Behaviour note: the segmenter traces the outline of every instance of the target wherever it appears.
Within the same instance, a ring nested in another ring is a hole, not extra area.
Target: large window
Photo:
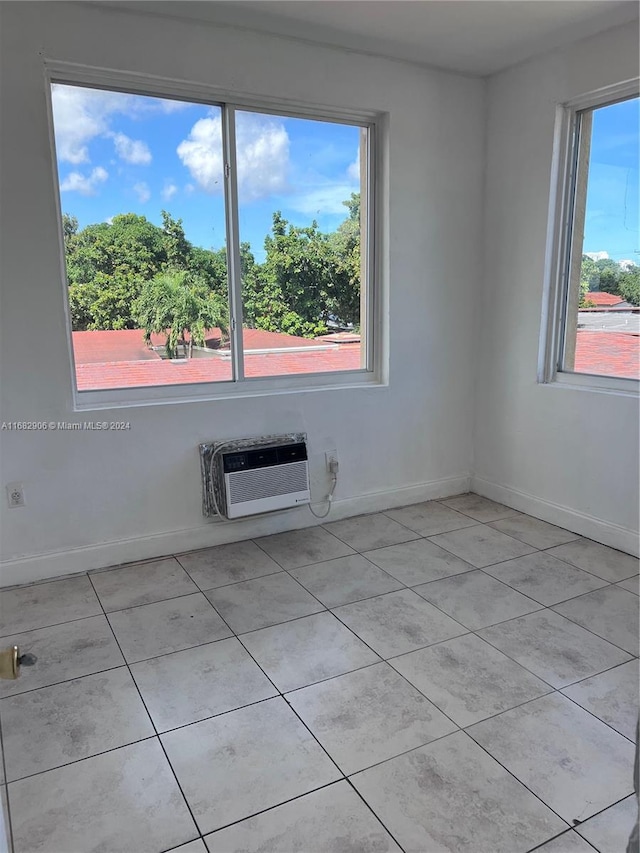
[[[317,375],[373,370],[373,227],[373,121],[357,117],[332,117],[313,111],[284,112],[251,104],[232,105],[52,82],[52,108],[76,386],[78,392],[204,383],[233,384],[270,377],[284,377],[309,386]]]
[[[553,238],[557,245],[556,289],[555,328],[549,336],[550,349],[548,379],[564,375],[581,384],[589,384],[588,377],[593,377],[594,383],[607,387],[601,378],[623,381],[618,386],[640,378],[640,302],[639,163],[639,97],[626,85],[591,100],[587,98],[563,111],[559,149],[566,162],[560,165],[560,190],[556,228]]]

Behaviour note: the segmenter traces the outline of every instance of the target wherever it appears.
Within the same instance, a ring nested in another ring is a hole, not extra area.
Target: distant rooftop
[[[232,377],[232,365],[228,350],[220,349],[221,335],[219,328],[206,333],[207,350],[196,350],[193,358],[170,361],[162,358],[161,351],[165,344],[165,335],[151,335],[151,345],[159,350],[147,347],[142,330],[81,331],[72,333],[78,390],[107,389],[219,381],[230,381]],[[312,339],[255,329],[243,329],[245,375],[249,377],[270,376],[353,370],[360,368],[360,336],[349,333],[345,338],[338,334]]]
[[[640,379],[640,336],[636,334],[602,331],[593,331],[579,330],[577,336],[575,363],[575,368],[577,372],[599,375],[606,375]]]
[[[585,295],[585,301],[587,304],[591,302],[597,307],[603,307],[622,305],[625,301],[618,295],[605,292],[587,292]]]

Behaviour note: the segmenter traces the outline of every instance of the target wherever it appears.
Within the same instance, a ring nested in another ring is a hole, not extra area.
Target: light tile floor
[[[259,539],[3,591],[0,597],[0,646],[16,643],[39,658],[17,681],[0,681],[0,714],[3,754],[0,794],[9,813],[14,853],[165,853],[268,853],[528,853],[623,853],[637,808],[632,792],[633,744],[638,713],[638,565],[634,558],[475,495],[463,495]]]

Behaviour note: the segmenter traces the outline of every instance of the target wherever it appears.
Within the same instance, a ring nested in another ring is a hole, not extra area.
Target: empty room
[[[0,1],[0,853],[638,853],[638,666],[640,423],[640,59],[637,3],[614,0],[135,0]]]

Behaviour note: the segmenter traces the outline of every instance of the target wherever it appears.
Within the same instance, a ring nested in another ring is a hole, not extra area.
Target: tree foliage
[[[636,266],[621,274],[618,281],[619,293],[629,304],[636,306],[640,306],[640,268]]]
[[[160,320],[173,329],[176,321],[168,323],[167,305],[174,305],[175,317],[191,316],[197,303],[203,319],[216,303],[216,327],[228,316],[228,282],[226,249],[210,250],[192,245],[186,238],[182,222],[162,210],[162,228],[148,221],[145,217],[130,213],[115,216],[111,221],[90,225],[79,231],[77,218],[64,213],[63,222],[71,316],[74,330],[148,328],[158,331]],[[308,227],[295,226],[283,218],[280,212],[274,213],[271,234],[265,238],[265,263],[258,264],[248,242],[240,245],[244,324],[251,327],[309,337],[324,333],[329,328],[355,328],[360,320],[360,195],[354,194],[344,203],[349,213],[334,233],[322,233],[315,221]],[[183,329],[199,329],[189,321]],[[154,298],[161,301],[153,315]],[[206,307],[200,304],[206,290]],[[174,349],[173,338],[167,346]]]
[[[214,291],[209,289],[204,281],[189,271],[168,269],[143,284],[140,295],[133,304],[133,316],[139,326],[145,330],[145,338],[149,342],[153,333],[166,335],[166,352],[168,358],[178,358],[178,344],[189,335],[188,354],[190,358],[193,344],[204,347],[206,329],[220,327],[223,333],[227,331],[226,316],[226,306]]]

